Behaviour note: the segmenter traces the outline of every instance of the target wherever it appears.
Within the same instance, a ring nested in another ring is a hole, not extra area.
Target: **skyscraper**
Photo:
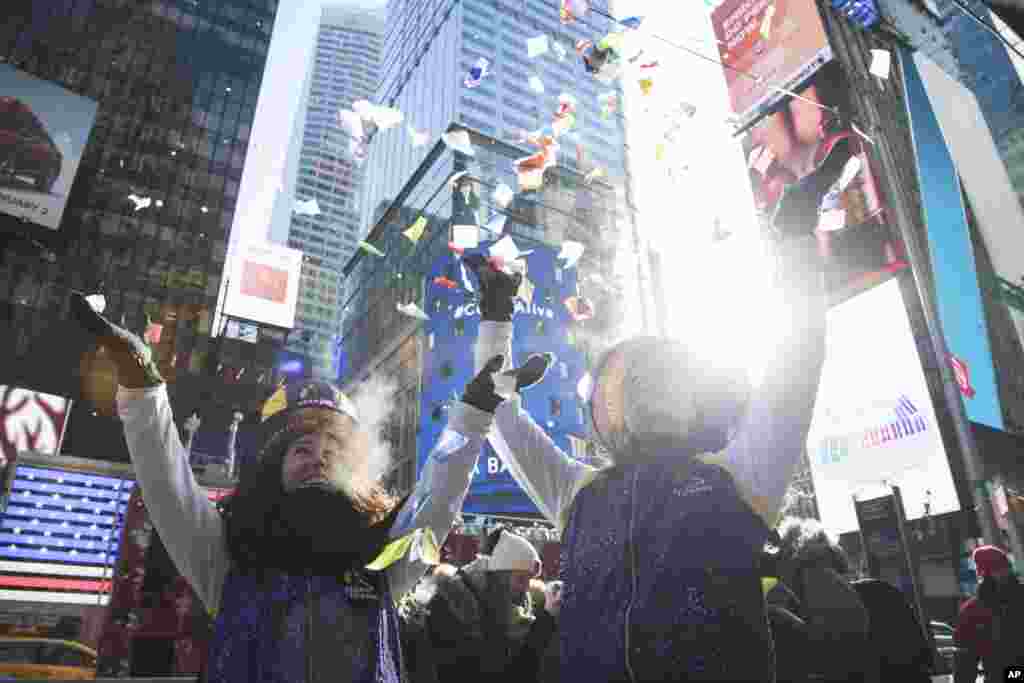
[[[460,124],[501,141],[516,143],[521,134],[550,124],[562,93],[573,95],[578,105],[576,128],[561,137],[558,164],[563,167],[600,166],[612,177],[623,178],[626,173],[623,121],[616,115],[602,116],[598,96],[612,92],[619,96],[618,86],[602,84],[588,74],[573,48],[578,39],[598,39],[615,27],[598,12],[609,13],[606,0],[592,3],[595,12],[569,25],[560,24],[558,3],[547,0],[522,0],[511,7],[496,0],[425,0],[389,0],[387,32],[376,102],[401,109],[407,124],[428,135],[431,143],[452,124]],[[425,157],[430,146],[412,147],[405,129],[395,128],[378,132],[370,146],[366,198],[362,205],[363,229],[369,231],[382,215],[380,208],[389,204]],[[489,61],[489,71],[478,87],[469,88],[463,83],[470,69],[481,57]],[[534,39],[543,44],[544,51],[530,58],[527,41]],[[531,75],[543,86],[543,93],[531,88]],[[626,184],[619,184],[623,205]]]
[[[350,108],[355,101],[372,99],[376,88],[384,21],[383,11],[342,7],[325,7],[320,24],[302,128],[295,136],[292,144],[301,145],[295,188],[295,201],[315,200],[320,211],[316,216],[297,212],[291,215],[287,238],[288,245],[304,252],[295,328],[289,337],[288,349],[307,356],[311,375],[328,379],[337,374],[333,352],[340,325],[338,290],[341,279],[341,268],[354,252],[360,233],[358,204],[364,169],[340,152],[338,110]]]
[[[185,0],[161,0],[139,3],[116,0],[6,0],[0,25],[0,60],[20,72],[99,104],[60,223],[52,231],[36,227],[1,211],[0,299],[8,306],[0,314],[0,373],[8,380],[70,396],[79,395],[78,349],[68,337],[75,327],[65,319],[69,290],[104,291],[107,316],[139,332],[150,322],[161,369],[175,393],[182,380],[200,374],[211,351],[210,328],[257,102],[278,0],[226,0],[214,3]]]

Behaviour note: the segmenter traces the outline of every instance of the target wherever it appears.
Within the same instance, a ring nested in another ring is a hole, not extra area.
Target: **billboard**
[[[853,496],[865,498],[893,485],[901,488],[907,520],[959,510],[958,499],[925,376],[898,281],[893,279],[832,308],[828,314],[826,358],[807,442],[812,476],[823,526],[836,535],[858,529]]]
[[[879,271],[904,267],[901,247],[892,238],[887,224],[888,211],[878,183],[876,167],[871,157],[871,145],[848,124],[852,110],[851,89],[840,64],[833,62],[820,69],[798,92],[801,98],[790,98],[748,131],[742,142],[756,206],[762,221],[786,232],[817,235],[821,250],[827,254],[827,275],[830,292],[839,292]]]
[[[523,394],[523,407],[556,443],[569,454],[582,457],[579,437],[587,433],[583,403],[578,399],[576,388],[586,368],[584,355],[571,344],[572,323],[564,301],[577,293],[576,270],[562,268],[555,249],[530,244],[533,251],[526,258],[526,276],[534,285],[532,302],[517,299],[512,352],[514,364],[518,366],[532,353],[546,351],[556,353],[557,361],[542,382]],[[417,451],[419,473],[446,424],[448,408],[460,397],[464,387],[473,378],[473,351],[480,320],[479,304],[473,293],[461,286],[454,289],[429,283],[424,309],[431,318],[424,323],[425,344]],[[463,511],[467,513],[500,515],[537,514],[537,508],[515,481],[490,444],[486,443],[476,468]],[[455,256],[448,254],[435,260],[428,283],[441,276],[454,283],[464,282]]]
[[[800,84],[831,59],[832,53],[816,3],[812,0],[725,0],[713,10],[711,18],[722,62],[729,68],[724,71],[733,113],[742,127],[768,110],[784,96],[777,88],[791,89]]]
[[[49,455],[59,454],[72,401],[62,397],[8,385],[0,385],[0,454],[3,458],[0,467],[14,461],[19,451],[29,451]]]
[[[293,328],[302,260],[302,251],[270,243],[246,243],[240,245],[232,258],[233,262],[222,313],[227,316],[283,328]]]
[[[68,196],[99,107],[95,101],[72,93],[54,84],[33,77],[8,65],[0,64],[0,211],[52,230],[58,230]]]

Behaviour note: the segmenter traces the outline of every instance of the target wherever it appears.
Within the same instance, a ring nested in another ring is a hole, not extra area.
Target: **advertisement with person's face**
[[[753,120],[785,95],[779,89],[788,89],[800,84],[831,58],[831,50],[816,3],[812,0],[725,0],[712,12],[712,22],[722,61],[728,68],[724,72],[733,111],[741,126]]]
[[[52,230],[58,229],[67,199],[94,121],[98,106],[95,101],[76,95],[54,84],[40,80],[7,65],[0,64],[0,211]]]
[[[756,205],[762,219],[778,231],[788,234],[816,234],[823,255],[829,263],[829,289],[837,290],[869,273],[879,271],[898,263],[899,250],[891,241],[868,143],[851,125],[852,108],[848,83],[840,65],[831,63],[824,67],[794,96],[780,103],[773,112],[752,127],[742,141]]]

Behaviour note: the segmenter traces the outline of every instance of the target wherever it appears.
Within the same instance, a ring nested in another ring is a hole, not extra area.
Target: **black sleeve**
[[[556,619],[543,609],[538,609],[536,613],[536,618],[516,659],[511,663],[505,681],[537,681],[539,673],[541,660],[547,649],[556,628]]]

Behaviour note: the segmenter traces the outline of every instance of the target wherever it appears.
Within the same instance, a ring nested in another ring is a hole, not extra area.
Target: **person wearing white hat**
[[[530,580],[539,575],[542,565],[538,552],[527,539],[506,529],[500,528],[490,534],[476,560],[459,569],[444,564],[419,587],[405,614],[419,612],[419,627],[427,632],[419,643],[429,643],[429,657],[418,656],[419,670],[411,673],[413,682],[426,681],[483,680],[514,683],[537,680],[541,659],[553,636],[561,599],[557,586],[545,592],[543,608],[535,604],[530,592]],[[430,661],[429,671],[424,670],[423,661]]]

